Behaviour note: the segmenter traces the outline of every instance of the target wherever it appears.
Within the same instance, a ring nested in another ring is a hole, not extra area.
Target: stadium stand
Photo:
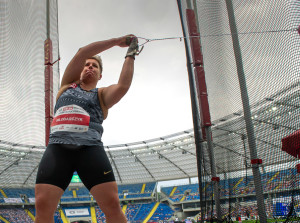
[[[257,208],[255,204],[253,176],[249,175],[247,176],[230,178],[226,180],[222,179],[220,182],[221,200],[222,204],[226,206],[222,208],[222,212],[226,213],[231,212],[223,217],[229,216],[235,217],[239,215],[253,219],[257,217]],[[119,185],[120,198],[128,203],[126,207],[125,213],[128,219],[132,221],[141,221],[146,218],[154,206],[153,197],[155,190],[156,183],[141,184]],[[171,208],[173,204],[184,204],[184,209],[193,207],[192,202],[198,202],[200,198],[199,195],[199,184],[189,184],[161,188],[161,193],[168,197],[171,203],[160,204],[150,220],[153,221],[158,219],[165,220],[171,216],[174,212]],[[290,191],[295,188],[299,188],[299,175],[295,169],[290,168],[277,171],[273,171],[262,174],[262,178],[265,182],[264,187],[264,193],[267,194],[273,193],[272,198],[281,197],[285,200],[292,196]],[[10,204],[34,204],[29,202],[29,198],[34,198],[34,189],[30,188],[1,188],[2,191],[0,200],[3,205]],[[68,187],[61,199],[61,205],[68,204],[84,204],[93,202],[92,197],[86,188],[77,186],[79,187]],[[268,211],[276,215],[281,212],[276,209],[276,203],[267,203]],[[9,215],[13,210],[5,206],[0,216],[11,219],[13,215]],[[96,216],[99,221],[103,221],[104,215],[99,207],[95,206]],[[17,208],[18,216],[26,216],[30,223],[30,218],[22,208]],[[203,188],[209,195],[213,188],[208,184]],[[25,207],[35,216],[35,210],[31,205]],[[59,212],[56,212],[56,222],[62,222]],[[242,198],[238,204],[230,199]],[[215,214],[215,209],[213,213],[209,210],[207,216]],[[299,211],[299,206],[297,203],[294,208]],[[14,221],[18,222],[19,218],[15,217]],[[3,199],[12,199],[7,202]],[[134,200],[139,203],[130,203]],[[128,195],[124,198],[124,193]],[[147,203],[145,199],[150,199]],[[175,209],[176,205],[172,207]]]
[[[166,221],[168,220],[173,216],[174,212],[167,204],[161,203],[158,207],[156,211],[155,212],[152,217],[151,217],[149,222],[153,222]]]
[[[105,222],[105,218],[104,214],[98,206],[96,208],[95,206],[96,216],[97,222]]]
[[[128,221],[129,221],[133,222],[136,216],[140,209],[141,205],[139,204],[128,204],[127,207],[125,214],[126,218],[127,216]]]
[[[276,189],[286,190],[298,187],[299,185],[299,177],[297,174],[295,169],[287,169],[279,171],[262,174],[262,178],[267,182],[264,186],[264,193],[269,192]],[[220,185],[221,197],[227,197],[237,195],[247,195],[254,194],[255,190],[254,185],[253,176],[248,176],[246,177],[234,178],[227,180],[221,180]],[[179,202],[185,195],[185,201],[191,200],[195,200],[199,199],[199,184],[188,184],[190,185],[185,185],[170,187],[164,187],[160,190],[166,195],[174,202]],[[202,187],[207,191],[211,191],[211,187],[207,184],[206,187]],[[172,195],[173,196],[169,196],[174,188],[176,189]]]
[[[256,202],[253,196],[253,176],[246,176],[248,177],[234,178],[226,180],[221,180],[222,202],[223,206],[222,210],[223,218],[238,219],[257,219],[258,214]],[[175,213],[173,209],[180,211],[175,204],[183,204],[184,209],[193,207],[190,202],[199,203],[199,193],[198,184],[190,184],[188,185],[180,185],[169,187],[165,187],[161,188],[161,192],[168,196],[173,192],[170,198],[171,203],[166,202],[160,204],[148,222],[168,221]],[[138,193],[136,188],[141,189],[142,184],[136,185],[122,185],[122,187],[131,192],[131,197],[140,199],[139,203],[131,203],[132,199],[128,196],[125,212],[127,219],[131,222],[142,222],[149,214],[153,208],[156,202],[144,202],[145,195],[152,193]],[[267,184],[265,194],[273,190],[267,191],[267,188],[274,188],[274,181],[277,186],[276,194],[284,200],[291,199],[289,191],[293,189],[293,182],[299,184],[299,176],[292,178],[297,173],[291,169],[285,169],[280,171],[274,171],[264,174],[263,177]],[[87,189],[80,187],[73,187],[67,189],[61,201],[62,207],[66,198],[70,200],[64,204],[70,203],[72,208],[76,208],[81,209],[87,206],[82,206],[86,200],[80,198],[88,198],[87,203],[92,203]],[[10,222],[33,222],[23,208],[19,208],[4,206],[0,210],[0,217]],[[33,189],[27,188],[2,188],[8,198],[22,197],[20,195],[33,196]],[[269,213],[273,213],[273,217],[280,217],[285,210],[281,209],[281,203],[275,201],[270,204],[266,204]],[[96,204],[95,209],[97,222],[105,222],[105,217],[100,208]],[[62,218],[58,210],[55,214],[55,223],[63,223]],[[208,209],[205,217],[208,219],[216,214],[216,210],[212,210]],[[32,205],[24,207],[35,216],[35,209]],[[299,214],[299,198],[297,198],[295,205],[295,212]],[[239,202],[228,199],[228,195],[235,199],[243,197]],[[72,207],[73,203],[83,204],[76,207]],[[69,207],[63,207],[65,214]],[[185,200],[179,200],[178,197],[185,197]],[[280,189],[281,193],[278,192],[278,185],[281,185]],[[73,191],[76,191],[76,198],[73,197],[74,195]],[[285,202],[284,204],[289,207],[289,203]],[[209,191],[210,186],[204,189]],[[151,186],[151,191],[156,190]],[[22,200],[23,204],[26,204],[25,200]],[[136,197],[132,195],[142,195]],[[249,190],[245,189],[249,186]],[[88,217],[91,217],[90,212]]]
[[[145,184],[145,191],[141,194],[142,186],[144,184],[132,185],[122,185],[118,186],[119,194],[120,199],[124,199],[124,192],[127,196],[127,198],[140,198],[151,197],[154,191],[155,183],[148,183],[150,184]],[[88,190],[84,187],[69,187],[71,188],[67,188],[63,195],[61,199],[61,202],[72,202],[89,201],[91,200],[91,196]],[[3,190],[7,198],[22,198],[22,202],[25,203],[24,196],[25,194],[28,203],[28,198],[34,198],[34,189],[30,188],[3,188]],[[1,193],[0,202],[0,203],[4,203],[4,197]]]
[[[239,216],[249,219],[257,219],[257,206],[255,204],[253,176],[249,175],[241,177],[236,177],[220,180],[221,202],[223,204],[222,213],[227,213],[222,216],[227,217],[235,218]],[[153,208],[156,202],[153,201],[153,194],[156,190],[156,183],[141,184],[119,185],[119,195],[122,200],[126,202],[125,214],[130,221],[135,222],[143,221],[149,214]],[[264,193],[269,196],[271,192],[273,201],[266,204],[269,213],[279,217],[282,212],[277,206],[282,204],[276,201],[276,197],[280,197],[284,200],[291,199],[291,193],[295,188],[299,188],[299,175],[295,169],[289,168],[278,171],[273,171],[265,173],[261,176],[264,182]],[[176,204],[183,204],[183,209],[199,209],[195,204],[199,202],[199,184],[189,184],[161,188],[161,193],[167,196],[169,202],[161,203],[149,220],[154,222],[159,220],[164,221],[172,217],[174,210],[181,211]],[[23,204],[31,205],[24,208],[34,215],[35,215],[34,202],[29,202],[29,198],[34,198],[34,189],[30,188],[2,188],[1,198],[0,199],[4,208],[1,208],[0,216],[9,221],[17,222],[21,222],[20,219],[26,219],[26,222],[32,222],[32,220],[28,215],[23,208],[10,208],[9,205]],[[87,207],[82,205],[94,202],[89,192],[85,187],[68,187],[61,199],[61,205],[67,205],[78,204],[78,208]],[[103,213],[97,205],[95,207],[96,217],[98,222],[105,222],[105,218]],[[208,194],[212,193],[212,189],[211,185],[207,184],[203,189]],[[55,222],[61,223],[62,221],[60,213],[56,211],[55,218]],[[215,214],[215,210],[208,210],[206,216],[208,218]],[[299,199],[297,199],[295,205],[295,211],[299,212]],[[290,206],[289,201],[283,204]],[[14,211],[18,215],[11,215]],[[12,199],[7,202],[3,199]],[[64,213],[67,207],[63,207]],[[124,193],[128,195],[124,198]]]
[[[152,209],[154,207],[155,203],[148,203],[144,204],[141,204],[141,205],[138,212],[136,216],[133,220],[133,221],[137,221],[138,222],[144,220],[148,215]]]
[[[54,217],[54,219],[55,223],[63,223],[63,221],[62,221],[60,213],[57,211],[56,210]]]
[[[0,210],[0,216],[1,216],[5,219],[10,222],[30,223],[34,222],[33,221],[26,213],[22,208],[9,208],[1,207]]]
[[[149,182],[151,183],[147,183],[146,182],[145,187],[144,193],[153,193],[155,189],[156,185],[156,183],[154,182]]]

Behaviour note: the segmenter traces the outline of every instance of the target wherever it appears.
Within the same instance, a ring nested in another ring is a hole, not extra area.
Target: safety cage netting
[[[56,95],[59,87],[59,63],[54,63],[59,57],[57,10],[57,0],[42,1],[38,0],[20,1],[0,0],[0,79],[1,83],[0,92],[0,165],[0,176],[1,188],[6,187],[25,187],[34,184],[38,163],[44,150],[45,142],[45,82],[53,82],[52,90],[54,95]],[[52,67],[53,73],[52,81],[45,78],[45,47],[47,38],[52,40],[52,51],[53,55],[50,62]]]
[[[206,0],[184,1],[177,1],[182,15],[183,29],[187,38],[189,35],[187,10],[192,9],[196,17],[200,39],[211,120],[212,142],[211,148],[204,140],[201,160],[198,168],[200,172],[199,182],[201,215],[202,219],[220,219],[227,222],[235,220],[256,219],[284,219],[281,221],[294,221],[300,213],[299,181],[300,177],[299,160],[293,146],[299,147],[300,112],[299,108],[300,100],[300,50],[300,34],[298,28],[300,24],[300,2],[295,0],[283,1],[274,1]],[[245,113],[244,97],[248,98],[250,115]],[[251,158],[251,145],[255,145],[256,159]],[[187,45],[192,59],[192,44],[187,40]],[[258,172],[254,175],[252,166],[258,166]],[[254,131],[249,133],[246,119]],[[214,179],[218,179],[217,189],[213,187]],[[265,211],[258,213],[261,204]],[[214,157],[214,163],[211,162],[210,151]],[[263,191],[259,194],[257,190],[260,185]],[[244,76],[245,82],[240,82],[240,76]],[[217,171],[214,177],[212,167]],[[220,203],[219,208],[216,201],[217,197]],[[250,141],[250,137],[255,140]]]

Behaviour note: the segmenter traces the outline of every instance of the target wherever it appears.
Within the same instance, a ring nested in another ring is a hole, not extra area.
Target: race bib
[[[80,132],[84,132],[88,131],[90,119],[90,115],[81,107],[76,105],[67,105],[69,106],[64,106],[58,109],[56,112],[51,125],[51,133],[58,131]]]

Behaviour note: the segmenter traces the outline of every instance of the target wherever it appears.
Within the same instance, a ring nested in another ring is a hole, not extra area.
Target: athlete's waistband
[[[77,150],[89,148],[97,148],[97,147],[101,149],[102,148],[104,149],[103,145],[98,145],[100,144],[94,145],[84,145],[68,144],[53,143],[49,143],[49,145],[56,145],[63,148],[64,149]]]

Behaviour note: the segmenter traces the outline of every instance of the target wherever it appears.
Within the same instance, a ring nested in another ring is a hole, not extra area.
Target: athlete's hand
[[[133,57],[131,58],[135,59],[135,55],[138,55],[139,54],[139,50],[138,39],[135,37],[133,37],[130,39],[127,40],[130,41],[130,44],[127,52],[125,58],[128,57]]]
[[[132,34],[131,34],[121,37],[118,38],[118,42],[120,43],[116,44],[121,47],[126,47],[130,46],[131,43],[134,38],[138,38],[134,35]]]

